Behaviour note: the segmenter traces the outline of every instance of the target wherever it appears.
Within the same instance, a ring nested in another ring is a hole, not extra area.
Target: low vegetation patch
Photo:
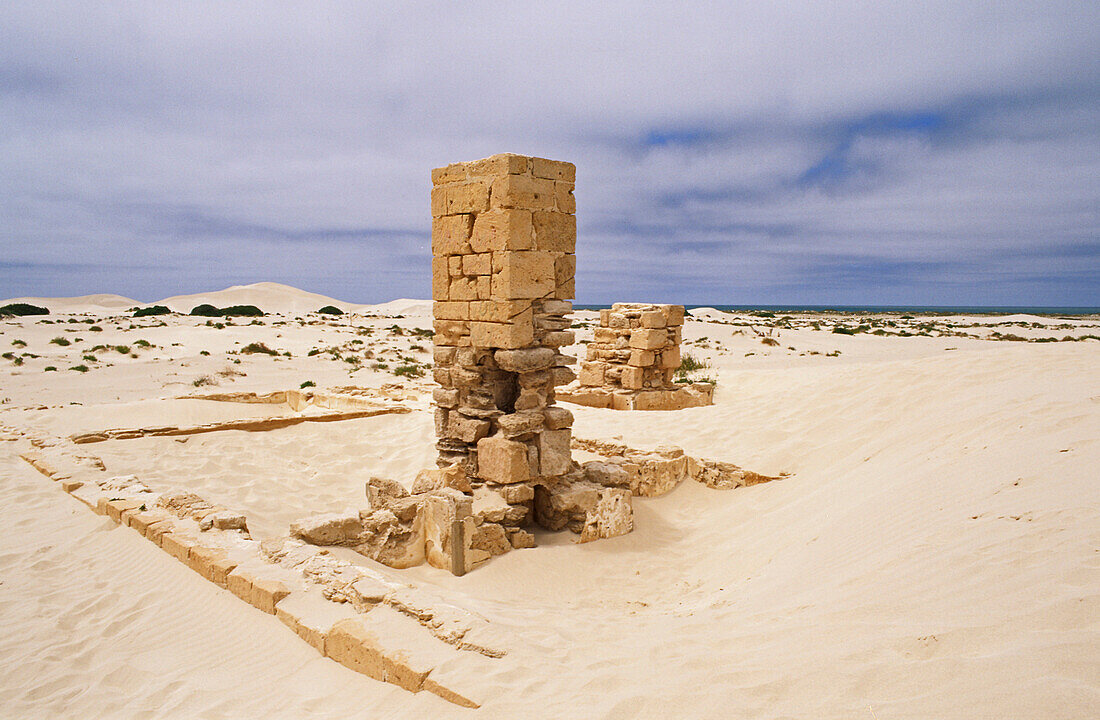
[[[214,317],[233,317],[237,316],[246,317],[259,317],[264,315],[263,311],[253,305],[238,305],[219,308],[209,304],[201,304],[192,309],[190,313],[191,316]]]
[[[154,305],[149,307],[136,309],[133,314],[133,317],[140,317],[164,315],[170,314],[172,312],[168,307],[161,305]]]
[[[71,342],[66,338],[59,336],[50,340],[50,343],[55,344],[59,346],[64,347],[71,345]]]
[[[80,365],[72,366],[70,369],[81,373],[85,373],[89,371],[88,366],[82,364]]]
[[[252,342],[240,350],[241,354],[265,354],[273,356],[280,354],[277,351],[272,349],[261,342]]]
[[[300,389],[303,389],[312,387],[316,387],[315,382],[308,380],[300,383]]]
[[[0,317],[12,317],[38,315],[48,315],[50,311],[46,308],[25,303],[13,303],[4,306],[0,306]]]
[[[321,314],[336,315],[343,315],[344,313],[341,309],[331,305],[327,305],[319,309],[317,312]]]

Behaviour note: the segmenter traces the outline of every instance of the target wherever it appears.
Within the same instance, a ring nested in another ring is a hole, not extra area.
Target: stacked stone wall
[[[562,476],[572,468],[570,449],[572,413],[555,405],[554,388],[576,379],[570,367],[576,360],[558,351],[575,340],[566,316],[573,309],[576,231],[573,163],[506,154],[432,170],[432,273],[434,328],[434,379],[441,385],[434,394],[438,465],[460,464],[474,485],[497,487]]]
[[[677,389],[672,379],[681,362],[680,352],[681,330],[684,319],[684,306],[674,305],[615,303],[611,310],[600,310],[600,326],[594,330],[594,340],[587,345],[586,362],[582,363],[579,375],[579,385],[586,387],[606,387],[613,390]]]

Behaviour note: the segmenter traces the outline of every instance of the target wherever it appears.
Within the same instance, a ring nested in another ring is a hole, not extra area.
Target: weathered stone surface
[[[571,438],[571,430],[567,428],[558,430],[546,430],[539,434],[537,442],[539,453],[539,476],[554,476],[563,475],[571,469],[572,464],[570,444]]]
[[[584,475],[586,480],[594,484],[606,487],[617,487],[630,488],[630,477],[621,465],[609,462],[591,461],[583,464]]]
[[[587,542],[603,538],[608,538],[627,534],[633,530],[633,516],[630,492],[626,490],[611,488],[606,488],[601,493],[595,507],[586,514],[585,523],[580,535],[580,542]]]
[[[478,453],[479,477],[487,481],[499,484],[508,484],[527,481],[531,477],[527,454],[527,445],[501,437],[494,436],[481,439],[477,446]]]
[[[358,512],[319,514],[297,520],[291,524],[290,531],[293,536],[315,545],[336,545],[353,543],[357,542],[363,530],[362,523]]]
[[[511,414],[505,415],[498,418],[498,424],[505,438],[514,438],[532,434],[541,430],[544,424],[544,416],[542,412],[518,412]]]
[[[418,565],[425,561],[425,547],[423,526],[418,506],[418,513],[412,522],[402,522],[392,510],[384,509],[374,511],[362,519],[364,530],[361,543],[355,547],[356,551],[390,567],[401,569]]]
[[[552,349],[544,347],[532,348],[509,350],[498,350],[494,355],[494,359],[501,369],[511,372],[524,373],[551,368],[556,353]]]
[[[569,428],[573,425],[574,419],[572,412],[565,408],[557,406],[549,406],[543,410],[544,423],[546,428],[550,430],[560,430]]]
[[[384,508],[390,500],[408,496],[409,492],[399,483],[393,480],[384,478],[370,477],[366,485],[366,492],[369,504],[372,509]]]
[[[472,498],[453,489],[445,488],[431,494],[426,498],[421,516],[425,542],[425,557],[432,566],[461,574],[470,569],[470,539],[461,528],[463,521],[472,515]],[[455,535],[456,525],[459,532]]]
[[[471,542],[471,547],[488,552],[491,555],[500,555],[513,549],[503,526],[495,523],[486,522],[478,526]]]

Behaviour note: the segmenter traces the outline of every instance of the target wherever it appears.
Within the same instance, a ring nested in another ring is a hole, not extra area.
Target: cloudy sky
[[[1100,305],[1100,2],[934,2],[516,3],[64,2],[10,0],[0,5],[0,297],[117,292],[143,301],[270,279],[357,303],[429,295],[430,168],[507,151],[577,163],[578,303],[642,300],[710,304]]]

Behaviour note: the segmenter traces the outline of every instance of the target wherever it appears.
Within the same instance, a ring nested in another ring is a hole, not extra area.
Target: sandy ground
[[[702,311],[684,328],[685,350],[710,364],[698,374],[718,379],[715,406],[670,413],[630,413],[575,407],[577,437],[621,439],[638,448],[672,442],[693,455],[731,461],[762,473],[792,472],[786,480],[723,493],[688,483],[662,498],[635,499],[636,530],[628,536],[578,546],[569,534],[538,533],[538,549],[510,552],[461,579],[424,566],[402,574],[477,612],[518,639],[512,671],[485,678],[487,703],[474,712],[364,678],[317,655],[276,621],[205,581],[133,533],[94,515],[16,457],[24,441],[0,442],[0,707],[5,717],[430,717],[1043,718],[1096,717],[1100,707],[1100,340],[1060,340],[1100,334],[1100,319],[793,316],[789,319]],[[56,434],[170,421],[199,422],[273,412],[271,408],[171,399],[200,391],[252,391],[401,382],[418,393],[409,414],[247,433],[111,441],[91,446],[113,473],[135,473],[154,489],[186,487],[247,513],[256,537],[284,534],[289,521],[309,512],[362,506],[365,479],[374,474],[407,482],[434,458],[429,375],[397,378],[394,368],[430,365],[429,304],[406,300],[332,319],[300,314],[318,298],[266,286],[254,304],[286,315],[236,319],[225,328],[183,315],[132,319],[117,305],[52,301],[53,316],[0,321],[0,349],[14,353],[0,362],[0,424]],[[291,356],[240,353],[254,341]]]

